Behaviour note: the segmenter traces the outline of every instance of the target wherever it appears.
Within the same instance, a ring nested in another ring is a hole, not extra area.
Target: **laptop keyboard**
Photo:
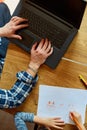
[[[59,28],[45,19],[41,17],[30,11],[25,8],[23,9],[22,7],[22,11],[21,9],[19,16],[26,18],[29,20],[29,25],[28,29],[32,32],[37,35],[41,38],[47,38],[51,41],[53,45],[60,49],[66,39],[68,35],[68,32],[64,32],[64,30],[63,30],[60,28]],[[53,31],[50,31],[51,30]]]

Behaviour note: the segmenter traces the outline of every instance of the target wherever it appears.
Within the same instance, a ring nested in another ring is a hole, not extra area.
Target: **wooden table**
[[[8,110],[5,110],[13,114],[18,111],[34,112],[36,115],[38,100],[39,85],[41,84],[45,84],[48,85],[65,87],[70,88],[74,88],[87,89],[80,80],[78,76],[81,74],[83,75],[86,80],[87,78],[87,6],[85,12],[83,19],[80,29],[78,33],[74,39],[66,52],[64,56],[61,60],[56,69],[52,70],[52,69],[45,65],[42,65],[39,71],[38,76],[39,74],[39,79],[36,85],[36,86],[23,104],[17,108]],[[14,83],[16,79],[16,74],[17,72],[22,70],[26,70],[27,67],[29,62],[30,56],[31,55],[21,49],[17,46],[13,44],[10,44],[7,52],[6,59],[2,75],[0,83],[0,86],[1,88],[10,89],[11,87]],[[74,126],[68,125],[63,129],[65,130],[74,130],[78,129]],[[87,124],[87,119],[86,122]]]

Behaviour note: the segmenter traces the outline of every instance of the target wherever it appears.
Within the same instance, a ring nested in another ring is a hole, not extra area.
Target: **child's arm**
[[[47,127],[50,128],[55,128],[61,130],[63,129],[64,125],[65,125],[63,120],[61,120],[61,118],[56,117],[58,118],[45,118],[37,116],[32,113],[21,112],[17,112],[19,113],[16,113],[15,117],[14,117],[16,128],[18,130],[24,129],[27,130],[27,127],[25,123],[26,121],[29,122],[33,123],[33,122]]]

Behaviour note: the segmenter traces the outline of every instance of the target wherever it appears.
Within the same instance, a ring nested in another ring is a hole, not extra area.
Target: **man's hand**
[[[22,22],[27,22],[27,20],[27,19],[22,18],[16,16],[12,17],[10,21],[4,26],[1,28],[0,29],[0,37],[4,37],[13,38],[20,39],[21,41],[22,37],[16,34],[15,34],[18,29],[19,31],[19,29],[27,27],[29,25],[27,23],[25,24]],[[21,24],[22,23],[24,24]]]
[[[46,38],[47,39],[42,39],[38,45],[37,41],[32,47],[31,52],[31,57],[29,65],[27,71],[26,69],[27,73],[28,73],[32,75],[34,78],[36,74],[37,74],[38,70],[43,63],[45,62],[49,55],[50,56],[51,55],[53,51],[53,47],[51,47],[51,42]]]
[[[30,66],[35,67],[33,68],[38,69],[40,66],[42,64],[46,61],[47,57],[51,55],[53,51],[53,47],[51,47],[51,42],[46,38],[47,39],[42,39],[38,45],[37,44],[36,42],[32,47],[31,52],[31,57]]]

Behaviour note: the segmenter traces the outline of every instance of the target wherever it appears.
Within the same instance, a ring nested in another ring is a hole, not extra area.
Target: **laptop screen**
[[[78,28],[80,27],[80,25],[84,11],[85,10],[86,2],[85,2],[82,0],[31,0],[29,1],[33,2],[43,8],[49,11],[59,17],[71,24],[75,27]]]

